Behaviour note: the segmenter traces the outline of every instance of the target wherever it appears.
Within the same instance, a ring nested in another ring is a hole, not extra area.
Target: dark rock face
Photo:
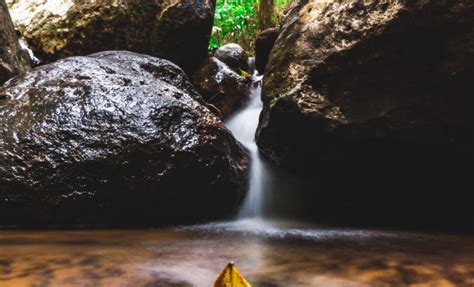
[[[265,155],[282,166],[320,182],[313,185],[313,195],[319,197],[311,202],[320,202],[321,206],[310,208],[346,220],[362,217],[367,221],[388,219],[383,223],[419,221],[442,225],[468,224],[474,229],[473,222],[467,222],[465,184],[472,187],[463,164],[473,165],[474,116],[472,112],[474,84],[474,2],[465,0],[441,1],[434,0],[424,1],[302,1],[294,2],[282,26],[281,33],[270,56],[263,87],[264,108],[258,133],[258,143]],[[435,189],[444,189],[444,193],[436,193]]]
[[[225,119],[241,107],[248,101],[250,94],[250,89],[251,79],[246,77],[241,76],[220,60],[214,57],[210,57],[196,73],[193,78],[194,84],[202,96],[205,102],[217,108],[219,112],[216,114]]]
[[[248,158],[246,153],[224,126],[221,121],[200,104],[200,98],[180,68],[168,61],[133,53],[112,51],[84,57],[73,57],[40,67],[9,82],[0,91],[6,98],[0,106],[0,225],[144,224],[157,224],[181,222],[191,222],[230,215],[235,211],[246,190],[246,171]]]
[[[52,5],[49,1],[26,0],[19,0],[11,9],[12,15],[15,25],[25,38],[37,57],[46,62],[50,62],[70,56],[84,55],[107,50],[126,50],[155,56],[169,60],[182,67],[189,76],[206,57],[213,20],[214,3],[206,0],[161,1],[149,0],[133,0],[81,1],[67,0]]]
[[[265,152],[279,162],[291,161],[300,155],[324,156],[326,149],[338,144],[369,142],[433,144],[462,143],[471,138],[473,118],[472,103],[474,56],[474,4],[469,1],[418,1],[405,5],[398,1],[388,4],[371,1],[317,1],[309,3],[302,1],[296,4],[284,23],[282,33],[273,50],[263,88],[265,107],[259,133],[259,143]],[[309,150],[300,148],[304,138]]]
[[[27,70],[29,66],[29,60],[20,47],[18,41],[8,9],[4,0],[0,0],[0,86],[7,80],[12,77]]]
[[[165,7],[161,13],[154,29],[152,56],[153,55],[167,59],[175,63],[182,68],[189,76],[193,73],[203,61],[207,55],[210,37],[212,31],[215,0],[181,0],[179,1],[171,1],[169,5]]]
[[[219,47],[213,54],[214,57],[226,64],[235,72],[240,75],[242,71],[249,73],[249,65],[248,61],[249,59],[248,53],[241,47],[238,44],[232,43]]]
[[[275,42],[280,34],[280,28],[269,28],[260,33],[257,37],[255,43],[255,64],[257,71],[261,74],[265,73],[265,68],[267,64],[270,54]]]

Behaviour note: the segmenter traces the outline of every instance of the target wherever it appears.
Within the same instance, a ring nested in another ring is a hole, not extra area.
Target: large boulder
[[[258,34],[255,43],[255,65],[257,70],[260,74],[264,74],[265,70],[270,54],[275,42],[280,34],[280,28],[270,28],[265,30]]]
[[[312,211],[331,211],[332,216],[353,219],[364,213],[371,220],[383,220],[382,214],[392,211],[394,221],[405,219],[414,222],[422,219],[441,226],[443,219],[453,225],[468,221],[464,183],[472,188],[464,164],[473,165],[474,122],[473,104],[474,80],[474,2],[469,0],[440,1],[436,0],[395,1],[357,0],[340,1],[336,0],[301,0],[294,3],[285,19],[266,68],[263,89],[264,108],[257,136],[258,143],[264,155],[280,165],[318,182],[312,185],[313,192],[324,195],[313,202]],[[434,192],[439,188],[450,190],[450,194]]]
[[[130,0],[85,1],[63,0],[19,0],[11,7],[11,14],[16,27],[22,34],[37,57],[46,62],[50,62],[70,56],[84,55],[107,50],[126,50],[156,56],[172,61],[182,68],[190,75],[204,59],[206,55],[213,21],[213,14],[214,4],[209,0],[184,0],[180,1]]]
[[[219,119],[200,103],[201,99],[180,68],[168,61],[134,53],[111,51],[84,57],[73,57],[40,67],[7,83],[0,91],[4,98],[0,105],[0,225],[138,224],[162,224],[180,222],[191,222],[232,215],[245,195],[248,156]]]
[[[26,71],[29,67],[29,60],[27,55],[21,48],[16,34],[13,25],[7,6],[4,0],[0,0],[0,86],[7,80],[13,76]]]
[[[215,57],[209,57],[198,70],[193,77],[193,83],[202,96],[205,102],[218,109],[217,114],[223,118],[227,118],[240,108],[249,100],[250,94],[250,86],[252,82],[251,78],[239,74],[232,69],[227,65]]]

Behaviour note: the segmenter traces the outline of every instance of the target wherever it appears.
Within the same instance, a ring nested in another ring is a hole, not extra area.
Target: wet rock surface
[[[134,53],[113,51],[100,53],[86,57],[73,57],[40,67],[11,81],[0,89],[0,95],[4,96],[0,106],[0,225],[61,225],[68,226],[78,224],[163,224],[181,222],[191,222],[230,215],[235,211],[246,190],[246,170],[248,157],[220,120],[200,104],[201,99],[180,68],[167,61]]]
[[[270,54],[275,42],[280,34],[280,28],[270,28],[261,32],[257,37],[255,41],[255,65],[257,70],[260,74],[264,74],[265,70]]]
[[[466,186],[472,186],[464,166],[471,165],[474,158],[472,148],[474,133],[473,103],[474,61],[474,2],[465,0],[443,1],[303,1],[293,3],[270,56],[263,85],[264,107],[258,133],[258,144],[265,155],[281,166],[310,179],[308,201],[315,217],[346,221],[364,222],[417,224],[426,221],[433,226],[467,225],[474,230],[468,210]]]
[[[20,0],[11,7],[12,17],[16,27],[25,38],[37,57],[46,62],[52,62],[59,59],[71,56],[84,55],[107,50],[126,50],[155,56],[169,60],[182,67],[190,76],[206,56],[212,26],[214,5],[213,1],[199,0],[168,1],[140,0],[74,1]]]
[[[209,57],[197,71],[193,78],[193,83],[202,96],[205,102],[218,109],[217,114],[223,118],[227,118],[245,104],[249,100],[250,86],[252,82],[250,78],[239,75],[227,65],[215,57]]]
[[[16,33],[15,33],[13,24],[6,4],[4,0],[0,0],[0,86],[10,78],[29,69],[29,60],[28,56],[20,47]]]
[[[237,44],[231,43],[220,47],[212,54],[213,56],[229,66],[229,67],[239,75],[243,72],[249,73],[250,68],[248,63],[249,59],[248,53],[241,47]]]

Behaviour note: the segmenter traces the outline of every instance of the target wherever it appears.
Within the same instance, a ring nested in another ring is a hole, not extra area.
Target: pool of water
[[[420,233],[340,229],[317,227],[288,222],[249,219],[232,222],[224,222],[202,225],[159,229],[131,230],[8,231],[0,231],[0,286],[211,286],[219,273],[229,261],[234,261],[237,267],[253,286],[404,286],[412,284],[418,286],[474,286],[474,236],[440,235]]]

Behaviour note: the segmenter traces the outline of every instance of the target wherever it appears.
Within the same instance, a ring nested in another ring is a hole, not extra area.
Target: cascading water
[[[261,158],[255,140],[255,134],[258,124],[259,116],[263,106],[261,100],[261,77],[256,77],[251,90],[251,99],[246,106],[227,122],[227,126],[232,132],[238,141],[239,141],[249,150],[251,158],[250,177],[249,190],[238,216],[240,218],[262,218],[264,215],[264,202],[266,191],[268,188],[267,180],[268,180],[267,170],[264,163]]]

